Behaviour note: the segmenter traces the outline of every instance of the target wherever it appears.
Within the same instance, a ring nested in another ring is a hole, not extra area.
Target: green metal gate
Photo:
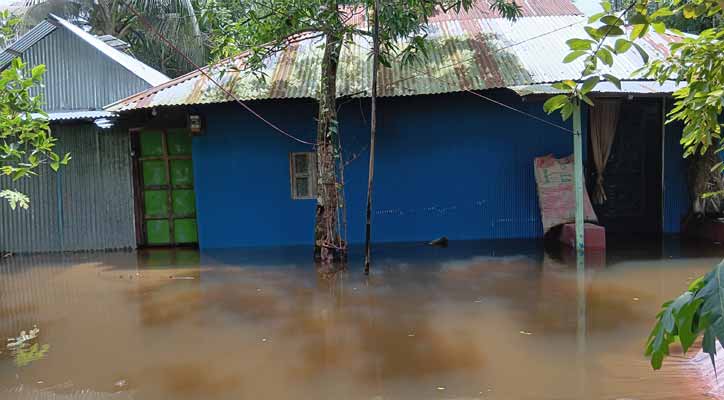
[[[139,132],[137,153],[138,157],[138,184],[141,197],[140,202],[142,225],[142,244],[153,246],[194,244],[198,242],[192,161],[192,139],[190,133],[183,129],[169,129],[167,130],[143,130]]]

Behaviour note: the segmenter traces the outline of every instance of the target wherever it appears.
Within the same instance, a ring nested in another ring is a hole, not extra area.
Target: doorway
[[[605,227],[607,232],[618,236],[631,235],[652,237],[661,235],[662,229],[662,121],[661,100],[653,98],[636,98],[632,100],[623,100],[615,136],[604,174],[604,188],[607,199],[602,205],[594,204],[594,209],[601,224]],[[589,172],[588,181],[590,194],[596,181],[595,167],[592,163],[593,157],[591,143],[589,139]]]
[[[138,241],[140,246],[161,246],[194,245],[198,242],[192,157],[192,138],[187,129],[143,129],[132,132],[135,158],[135,183]]]

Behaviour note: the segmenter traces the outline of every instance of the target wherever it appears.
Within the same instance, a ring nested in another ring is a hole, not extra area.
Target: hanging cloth
[[[593,158],[596,170],[597,178],[593,195],[593,204],[603,204],[607,199],[604,187],[604,174],[608,159],[610,155],[612,145],[615,138],[617,125],[619,118],[621,104],[619,100],[606,99],[604,100],[597,100],[594,107],[591,107],[591,133],[590,137],[593,154]]]

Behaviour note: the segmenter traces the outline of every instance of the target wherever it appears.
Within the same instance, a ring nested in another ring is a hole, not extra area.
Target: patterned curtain
[[[592,198],[594,204],[603,204],[607,199],[604,187],[604,173],[611,149],[616,133],[616,128],[618,123],[621,104],[619,99],[596,100],[595,106],[591,108],[591,132],[590,136],[597,176],[596,184]]]

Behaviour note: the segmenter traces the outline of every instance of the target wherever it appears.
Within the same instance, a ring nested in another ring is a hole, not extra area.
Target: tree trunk
[[[342,38],[332,33],[327,33],[321,71],[321,83],[319,99],[319,113],[318,117],[316,157],[318,175],[317,188],[317,199],[315,229],[315,261],[330,262],[344,258],[346,254],[346,245],[340,237],[339,220],[339,189],[336,171],[336,162],[335,151],[338,141],[338,129],[336,95],[336,81]]]
[[[371,92],[371,114],[370,137],[370,149],[368,179],[366,218],[365,247],[365,257],[364,272],[367,276],[370,270],[371,256],[371,227],[372,197],[374,174],[375,150],[377,123],[377,112],[376,108],[377,94],[377,87],[379,59],[379,0],[375,0],[373,14],[374,22],[373,45],[373,66]]]
[[[688,171],[688,183],[691,202],[691,215],[699,217],[709,215],[718,215],[721,211],[720,202],[720,196],[715,196],[708,199],[701,198],[704,194],[720,191],[724,189],[724,183],[721,174],[716,171],[712,171],[712,168],[720,161],[715,146],[709,146],[704,156],[697,152],[690,157]]]

